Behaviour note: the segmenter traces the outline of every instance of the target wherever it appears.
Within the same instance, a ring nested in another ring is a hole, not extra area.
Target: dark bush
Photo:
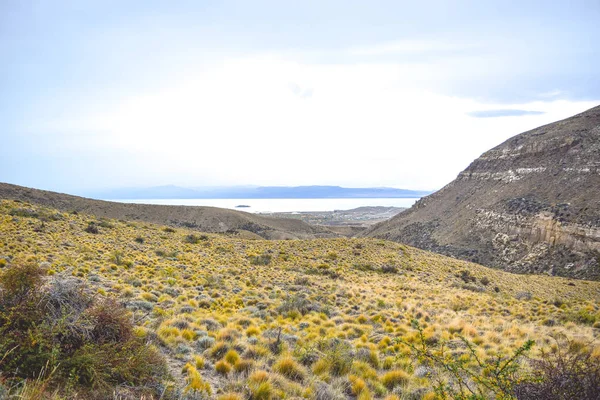
[[[96,234],[100,233],[99,232],[99,229],[95,222],[89,222],[85,230],[87,233]]]
[[[463,282],[467,283],[472,282],[476,282],[477,278],[471,274],[471,272],[467,270],[461,270],[457,276],[458,277],[463,280]]]
[[[382,272],[385,273],[396,273],[398,272],[398,268],[396,266],[392,265],[383,265],[381,268]]]
[[[114,227],[114,225],[109,222],[105,220],[102,220],[97,223],[97,224],[100,228],[101,227],[109,229],[113,229]]]
[[[44,282],[45,271],[34,264],[13,265],[0,275],[0,356],[0,373],[3,379],[17,382],[37,377],[42,370],[52,371],[52,385],[63,390],[70,388],[75,391],[88,393],[84,398],[107,398],[116,385],[125,384],[131,387],[153,386],[167,375],[166,363],[158,351],[133,335],[133,326],[127,312],[119,304],[110,300],[96,301],[86,292],[86,288],[75,278],[67,279],[55,276]]]
[[[286,314],[295,311],[303,315],[304,315],[312,311],[319,311],[320,307],[318,303],[313,303],[305,297],[301,295],[295,295],[291,296],[287,296],[282,303],[276,310],[281,314]]]
[[[9,215],[30,218],[38,218],[39,214],[36,210],[32,209],[22,208],[14,208],[16,209],[12,209],[9,211]]]
[[[531,376],[516,386],[515,394],[518,399],[530,399],[535,400],[556,399],[565,400],[569,399],[590,400],[600,398],[600,359],[594,356],[590,348],[569,340],[565,337],[558,337],[552,351],[543,351],[538,359],[529,360],[532,369]]]
[[[202,235],[188,234],[184,239],[184,240],[186,243],[195,244],[199,243],[201,241],[205,241],[209,240],[209,237],[206,235]]]

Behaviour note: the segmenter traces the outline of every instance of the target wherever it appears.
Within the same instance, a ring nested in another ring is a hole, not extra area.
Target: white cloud
[[[475,43],[462,43],[454,41],[446,41],[440,38],[433,39],[408,39],[392,41],[366,46],[353,47],[347,50],[349,54],[357,56],[403,55],[430,53],[443,53],[477,49],[480,46]]]
[[[104,113],[91,110],[76,118],[47,123],[42,130],[53,132],[59,142],[66,132],[89,132],[81,136],[70,136],[70,146],[79,150],[111,153],[135,150],[137,160],[136,165],[112,185],[173,183],[183,185],[238,184],[338,184],[346,186],[391,186],[424,189],[438,188],[451,180],[477,156],[511,136],[531,128],[566,117],[596,105],[592,102],[553,101],[506,105],[481,104],[473,100],[445,96],[421,89],[414,82],[427,77],[427,71],[419,70],[418,65],[372,64],[313,64],[287,60],[273,55],[225,59],[218,63],[206,64],[194,74],[177,77],[174,84],[153,93],[126,98]],[[545,114],[508,118],[479,119],[468,117],[467,112],[496,108],[541,110]]]

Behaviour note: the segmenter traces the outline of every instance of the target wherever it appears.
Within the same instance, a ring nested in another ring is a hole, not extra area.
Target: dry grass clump
[[[186,393],[190,393],[190,392],[194,394],[212,396],[212,389],[209,383],[204,380],[198,370],[192,364],[188,364],[186,381],[187,383],[185,390]]]
[[[242,395],[238,393],[226,393],[217,397],[217,400],[242,400],[244,399],[243,395]]]
[[[224,360],[219,360],[215,365],[215,369],[219,374],[226,375],[231,371],[232,367],[228,362]]]
[[[406,372],[402,370],[393,370],[388,372],[387,372],[381,377],[381,381],[384,386],[390,390],[400,386],[404,386],[408,383],[410,379],[410,375]]]
[[[304,367],[299,364],[296,360],[289,356],[284,356],[276,361],[272,368],[274,371],[279,373],[292,380],[297,381],[303,381],[306,377],[307,373]]]
[[[250,399],[255,400],[266,400],[271,399],[274,393],[274,389],[271,382],[271,378],[269,373],[263,370],[258,370],[251,374],[248,380],[249,386],[249,395]]]

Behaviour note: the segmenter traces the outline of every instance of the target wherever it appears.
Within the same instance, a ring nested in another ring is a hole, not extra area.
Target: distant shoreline
[[[410,208],[420,197],[411,198],[297,198],[275,199],[268,198],[256,199],[241,199],[233,198],[209,199],[104,199],[108,201],[130,204],[144,204],[190,206],[199,206],[223,208],[253,213],[278,213],[307,212],[311,213],[318,212],[328,212],[352,210],[361,207],[385,207]]]

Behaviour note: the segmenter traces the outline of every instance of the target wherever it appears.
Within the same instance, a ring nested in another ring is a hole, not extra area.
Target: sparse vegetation
[[[493,376],[496,360],[506,361],[518,353],[519,367],[509,375],[524,378],[510,383],[513,392],[546,393],[554,376],[567,376],[556,372],[559,363],[553,359],[556,335],[562,334],[582,351],[575,370],[593,372],[600,348],[593,338],[600,316],[600,283],[585,281],[571,287],[565,279],[542,276],[515,275],[436,255],[395,243],[372,239],[250,240],[224,235],[202,234],[182,228],[175,230],[145,223],[105,220],[98,234],[85,234],[91,216],[64,213],[29,204],[1,201],[0,206],[0,271],[8,286],[19,288],[19,280],[4,274],[19,268],[29,268],[27,278],[36,281],[33,302],[48,301],[47,293],[65,293],[64,282],[78,282],[73,295],[55,315],[23,303],[22,319],[41,322],[33,328],[18,318],[6,318],[2,326],[1,383],[10,390],[25,381],[30,389],[69,398],[69,393],[99,393],[119,386],[145,393],[165,390],[164,399],[192,398],[255,399],[302,397],[311,399],[330,398],[430,399],[442,396],[461,398],[456,378],[450,379],[453,367],[473,390],[474,378],[459,368],[475,373],[486,371],[485,382],[505,382]],[[174,383],[160,383],[165,370],[157,364],[141,362],[139,356],[159,360],[161,352],[166,357]],[[39,219],[10,215],[15,207],[39,215],[58,215],[38,231]],[[30,327],[37,341],[34,346],[16,333],[15,323]],[[83,333],[92,341],[81,348],[80,339]],[[545,377],[543,381],[527,380],[530,374]],[[149,351],[133,358],[134,349]],[[26,342],[13,351],[15,340]],[[577,381],[576,387],[586,387],[587,382]],[[522,347],[534,339],[535,347]],[[93,329],[100,324],[111,329]],[[421,331],[410,320],[417,319]],[[70,374],[75,366],[80,373]]]

